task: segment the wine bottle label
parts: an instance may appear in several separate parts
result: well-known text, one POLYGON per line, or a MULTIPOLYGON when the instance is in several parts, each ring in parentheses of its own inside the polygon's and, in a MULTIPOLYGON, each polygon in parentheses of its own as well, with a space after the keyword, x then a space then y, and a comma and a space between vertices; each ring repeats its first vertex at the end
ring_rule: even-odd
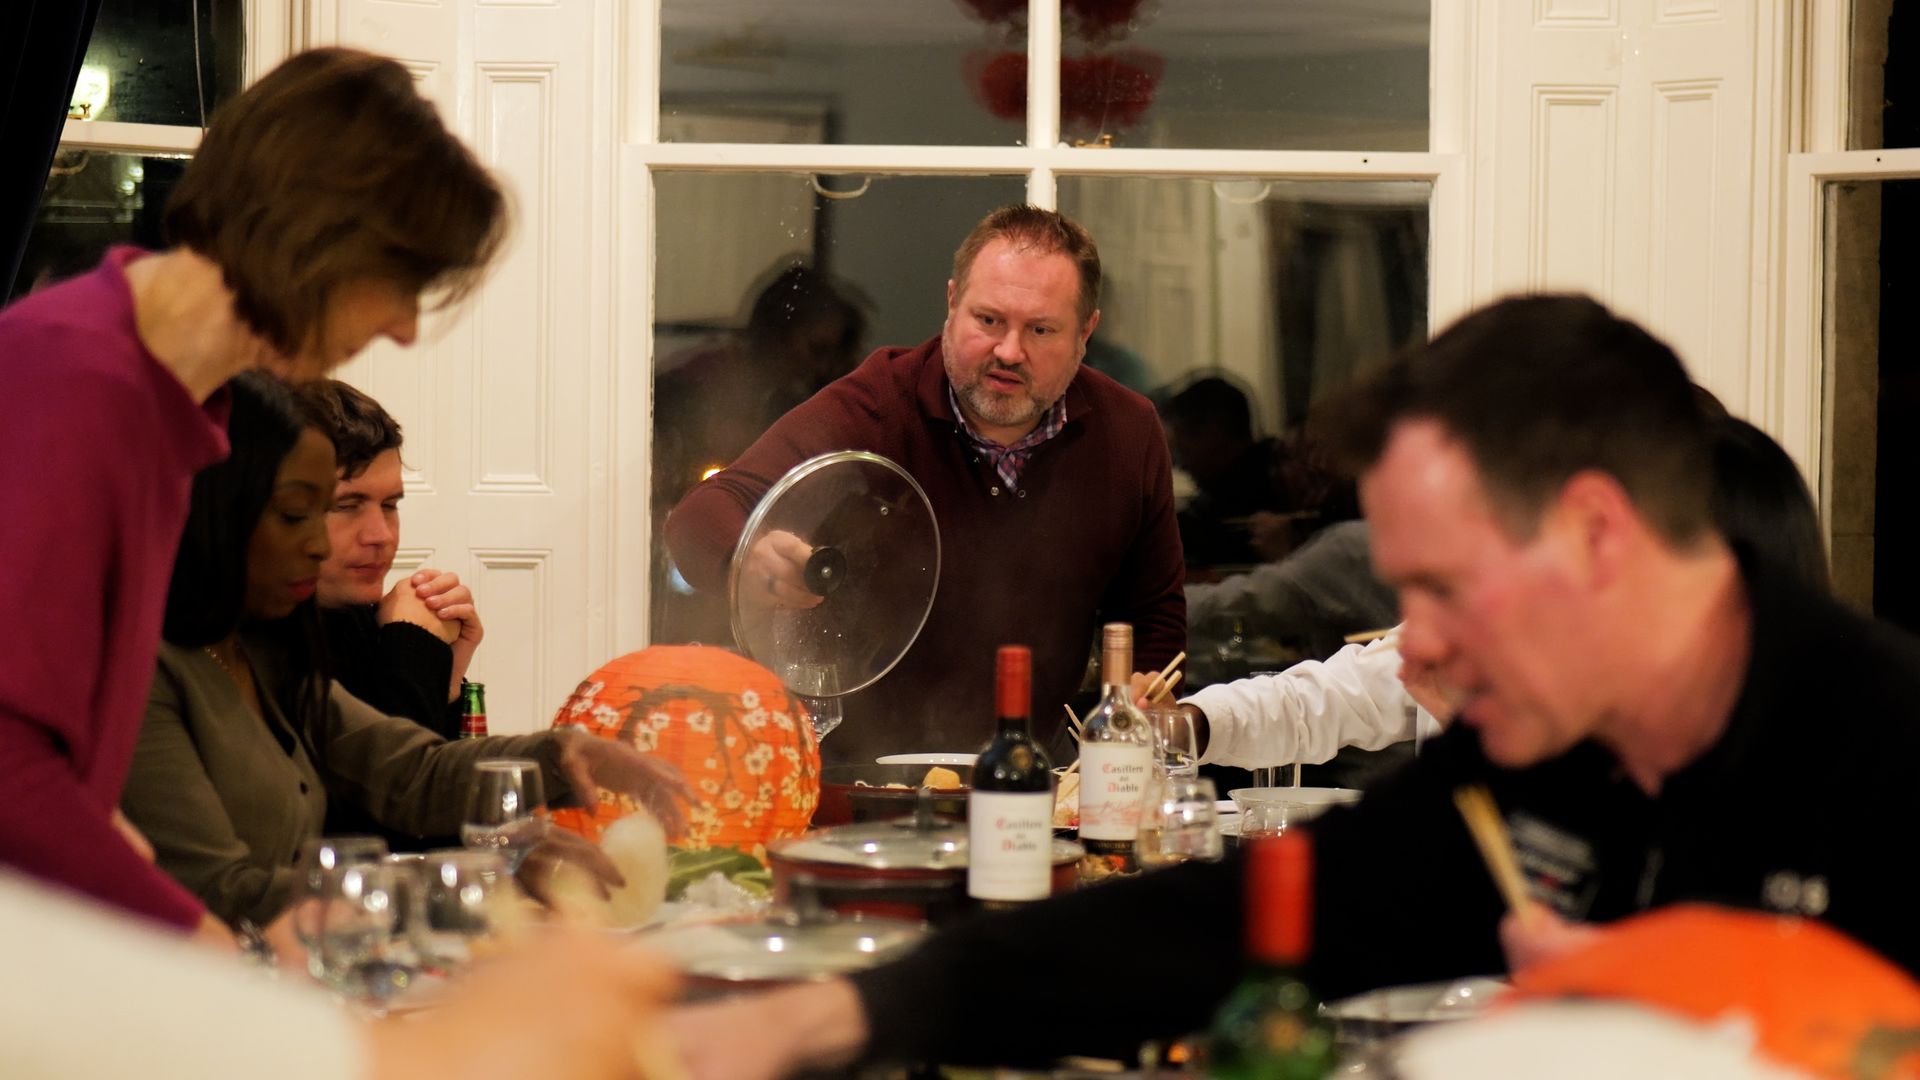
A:
POLYGON ((1151 767, 1151 748, 1135 743, 1089 743, 1081 747, 1080 835, 1084 840, 1131 841, 1136 839, 1145 786, 1151 767))
POLYGON ((1050 791, 1009 793, 974 790, 969 797, 968 894, 977 899, 999 901, 1026 901, 1046 898, 1051 893, 1053 796, 1050 791))

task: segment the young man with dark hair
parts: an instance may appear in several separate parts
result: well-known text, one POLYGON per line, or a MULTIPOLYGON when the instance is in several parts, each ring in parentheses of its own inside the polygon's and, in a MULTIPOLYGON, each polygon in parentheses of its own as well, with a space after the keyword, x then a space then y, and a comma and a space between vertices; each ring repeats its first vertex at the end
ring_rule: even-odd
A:
MULTIPOLYGON (((1402 598, 1404 658, 1438 674, 1460 718, 1409 767, 1315 822, 1310 981, 1329 995, 1517 968, 1593 940, 1599 925, 1654 907, 1695 900, 1820 918, 1912 972, 1920 970, 1920 928, 1911 911, 1920 868, 1884 842, 1886 824, 1920 820, 1920 794, 1907 772, 1920 752, 1920 641, 1858 614, 1719 531, 1710 516, 1711 438, 1680 362, 1663 343, 1583 297, 1523 297, 1475 313, 1354 390, 1328 424, 1331 443, 1358 472, 1378 570, 1402 598), (1501 810, 1535 901, 1524 916, 1507 913, 1452 803, 1454 791, 1484 784, 1501 810)), ((904 960, 824 984, 681 1014, 696 1075, 744 1079, 859 1057, 1026 1065, 1070 1052, 1121 1053, 1140 1041, 1200 1030, 1241 969, 1242 864, 1231 860, 1159 872, 950 929, 904 960), (1043 942, 1053 969, 1165 992, 1060 996, 1056 981, 1006 979, 1004 956, 1028 954, 1043 942), (1047 1023, 979 1026, 976 1005, 988 999, 1005 1015, 1047 1015, 1047 1023), (1181 927, 1174 949, 1141 928, 1181 927)))
POLYGON ((322 613, 333 676, 352 694, 385 713, 406 717, 450 739, 460 735, 460 685, 484 633, 470 590, 452 573, 424 567, 389 589, 385 583, 397 552, 400 524, 398 507, 403 495, 400 426, 375 400, 341 381, 322 380, 301 388, 302 406, 334 442, 339 473, 327 519, 332 552, 322 565, 316 594, 322 613))

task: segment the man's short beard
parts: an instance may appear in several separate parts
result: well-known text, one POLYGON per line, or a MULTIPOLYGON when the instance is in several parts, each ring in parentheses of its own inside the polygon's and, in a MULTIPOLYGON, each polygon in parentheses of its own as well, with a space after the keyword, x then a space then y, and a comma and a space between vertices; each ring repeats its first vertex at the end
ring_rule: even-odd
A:
POLYGON ((978 384, 962 391, 960 396, 971 411, 988 423, 1002 427, 1020 425, 1038 419, 1045 411, 1048 406, 1035 401, 1030 396, 1011 400, 998 398, 978 384), (1008 410, 1016 407, 1020 410, 1017 415, 1010 415, 1008 410))

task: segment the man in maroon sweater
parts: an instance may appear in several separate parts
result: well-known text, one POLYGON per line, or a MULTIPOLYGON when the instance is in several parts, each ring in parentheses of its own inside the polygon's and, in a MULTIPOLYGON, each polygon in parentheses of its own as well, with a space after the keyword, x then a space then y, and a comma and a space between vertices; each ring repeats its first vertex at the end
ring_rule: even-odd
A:
MULTIPOLYGON (((924 488, 937 516, 942 552, 938 591, 925 628, 899 665, 871 687, 844 699, 845 721, 822 746, 830 762, 862 762, 890 752, 973 750, 993 733, 992 658, 999 643, 1024 643, 1034 650, 1035 736, 1058 748, 1063 705, 1080 684, 1097 626, 1121 620, 1136 625, 1137 669, 1158 668, 1185 647, 1182 555, 1172 500, 1170 458, 1155 410, 1146 399, 1080 363, 1098 319, 1099 260, 1092 238, 1079 226, 1051 211, 1017 205, 996 211, 975 227, 956 253, 942 334, 916 347, 880 348, 857 369, 787 414, 727 469, 690 491, 666 522, 668 546, 681 573, 699 590, 725 591, 731 552, 753 506, 790 467, 819 454, 848 448, 876 452, 900 464, 924 488)), ((792 606, 820 602, 800 585, 797 562, 765 549, 741 580, 792 606)))

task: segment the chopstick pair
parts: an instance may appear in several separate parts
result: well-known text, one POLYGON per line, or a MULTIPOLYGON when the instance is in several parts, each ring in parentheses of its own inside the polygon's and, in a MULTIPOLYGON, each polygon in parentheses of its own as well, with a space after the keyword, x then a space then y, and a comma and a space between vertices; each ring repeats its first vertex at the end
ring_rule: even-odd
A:
POLYGON ((1142 694, 1150 704, 1158 704, 1168 699, 1173 689, 1183 677, 1184 672, 1177 672, 1176 668, 1188 655, 1183 651, 1179 651, 1173 659, 1150 680, 1142 694))
POLYGON ((1475 784, 1454 789, 1454 800, 1499 890, 1511 911, 1518 915, 1524 924, 1531 923, 1536 916, 1524 876, 1517 862, 1505 821, 1485 785, 1475 784))

